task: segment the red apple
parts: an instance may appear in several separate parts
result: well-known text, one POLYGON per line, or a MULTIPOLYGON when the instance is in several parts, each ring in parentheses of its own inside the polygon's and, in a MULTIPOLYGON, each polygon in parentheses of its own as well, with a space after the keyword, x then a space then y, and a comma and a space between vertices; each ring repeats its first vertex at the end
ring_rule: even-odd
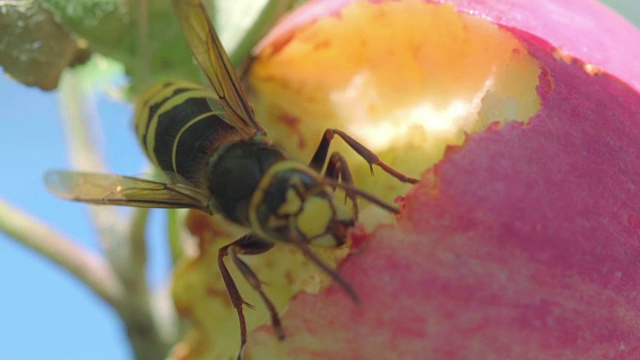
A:
MULTIPOLYGON (((363 235, 367 239, 338 268, 362 297, 362 306, 355 305, 336 284, 317 294, 299 294, 291 301, 283 319, 287 340, 279 342, 268 325, 252 333, 246 352, 247 358, 320 359, 640 359, 640 111, 640 32, 598 2, 582 0, 464 0, 439 2, 313 1, 284 21, 262 47, 253 75, 258 110, 271 109, 266 122, 284 129, 279 141, 303 153, 311 151, 318 137, 307 132, 328 126, 361 129, 366 143, 405 172, 424 172, 420 183, 406 194, 403 213, 395 225, 383 225, 363 235), (432 128, 421 116, 430 98, 437 102, 429 115, 438 117, 459 97, 467 109, 432 128), (394 132, 402 126, 390 108, 417 106, 418 112, 403 112, 415 124, 407 131, 394 132), (352 80, 364 68, 372 75, 357 87, 352 80), (459 131, 437 139, 438 126, 459 131), (366 131, 377 128, 388 129, 389 139, 366 131), (415 139, 416 128, 429 143, 424 145, 415 139), (414 46, 433 34, 428 47, 414 46), (357 110, 340 111, 351 103, 357 110)), ((364 184, 393 197, 393 188, 364 184)))

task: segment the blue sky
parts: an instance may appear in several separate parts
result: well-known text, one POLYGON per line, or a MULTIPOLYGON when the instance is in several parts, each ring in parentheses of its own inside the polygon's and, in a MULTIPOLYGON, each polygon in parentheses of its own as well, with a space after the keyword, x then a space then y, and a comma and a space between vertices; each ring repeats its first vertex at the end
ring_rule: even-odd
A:
MULTIPOLYGON (((84 286, 54 264, 5 236, 0 234, 0 320, 0 359, 128 359, 130 355, 123 329, 116 315, 84 286)), ((57 95, 20 85, 9 79, 3 77, 0 81, 0 104, 2 123, 0 134, 0 163, 4 169, 0 178, 0 196, 67 234, 83 246, 98 251, 98 245, 83 205, 55 198, 44 189, 43 174, 49 168, 70 168, 67 161, 57 95)), ((97 99, 98 113, 104 125, 103 148, 113 171, 126 174, 138 174, 143 166, 143 155, 136 142, 132 129, 130 105, 110 100, 102 96, 97 99)), ((155 230, 152 236, 161 237, 151 245, 152 278, 156 285, 168 277, 168 260, 164 253, 164 235, 155 230)), ((152 214, 155 223, 161 222, 163 213, 155 210, 152 214)))

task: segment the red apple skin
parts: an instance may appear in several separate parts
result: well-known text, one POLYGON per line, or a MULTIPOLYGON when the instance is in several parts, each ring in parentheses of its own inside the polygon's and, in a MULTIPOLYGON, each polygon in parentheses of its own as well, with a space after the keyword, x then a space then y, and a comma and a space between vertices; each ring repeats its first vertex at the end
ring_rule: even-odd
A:
POLYGON ((290 359, 640 359, 640 150, 640 33, 594 1, 486 1, 454 1, 461 11, 472 11, 508 27, 540 64, 540 111, 525 125, 514 122, 471 135, 463 146, 449 149, 442 161, 422 176, 422 181, 405 197, 404 212, 397 225, 378 228, 340 267, 340 271, 362 296, 362 306, 355 305, 335 284, 319 295, 302 294, 293 299, 283 319, 288 338, 279 343, 267 325, 252 333, 246 352, 250 359, 271 352, 290 359), (566 62, 553 55, 560 44, 564 51, 598 65, 604 72, 596 75, 585 71, 582 62, 566 62), (627 84, 607 74, 614 73, 627 84))

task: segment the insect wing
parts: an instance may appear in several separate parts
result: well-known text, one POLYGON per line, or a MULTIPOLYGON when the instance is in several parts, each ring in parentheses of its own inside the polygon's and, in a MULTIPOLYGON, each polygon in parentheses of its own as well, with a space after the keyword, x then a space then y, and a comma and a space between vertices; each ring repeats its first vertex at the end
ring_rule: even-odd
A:
POLYGON ((174 0, 174 5, 187 40, 197 61, 211 83, 221 102, 229 115, 230 119, 237 128, 247 136, 251 136, 256 132, 265 132, 260 124, 256 121, 252 110, 229 58, 225 51, 201 1, 197 0, 174 0))
POLYGON ((181 184, 172 184, 137 178, 110 174, 64 171, 48 171, 45 176, 45 182, 49 190, 55 195, 65 199, 97 204, 120 205, 149 208, 193 208, 208 212, 206 195, 197 189, 181 184))

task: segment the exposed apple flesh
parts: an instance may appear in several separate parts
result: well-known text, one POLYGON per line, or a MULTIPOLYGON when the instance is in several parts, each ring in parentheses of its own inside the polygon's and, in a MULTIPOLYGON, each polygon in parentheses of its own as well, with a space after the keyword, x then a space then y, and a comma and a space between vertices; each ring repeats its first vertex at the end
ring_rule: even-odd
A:
MULTIPOLYGON (((539 100, 536 91, 539 69, 537 64, 511 34, 482 19, 456 13, 452 5, 435 5, 412 1, 377 3, 355 2, 342 10, 339 16, 328 16, 298 30, 295 37, 263 49, 254 63, 252 73, 253 84, 258 93, 254 105, 274 141, 302 161, 310 159, 325 129, 338 128, 349 133, 398 169, 416 177, 441 158, 447 146, 464 144, 466 134, 482 130, 494 122, 526 121, 538 110, 539 100)), ((335 140, 332 147, 348 158, 358 185, 390 200, 409 190, 378 170, 378 176, 372 180, 367 164, 339 140, 335 140)))
MULTIPOLYGON (((609 358, 632 359, 640 357, 640 296, 640 96, 637 89, 640 77, 638 66, 619 66, 637 61, 640 43, 622 39, 639 39, 638 32, 591 2, 568 1, 554 6, 564 11, 549 12, 552 1, 527 2, 519 1, 459 1, 463 10, 475 9, 477 16, 488 15, 496 22, 511 26, 507 31, 518 40, 540 69, 536 91, 540 106, 527 123, 509 122, 471 134, 461 146, 450 148, 434 168, 423 175, 423 181, 406 195, 403 214, 397 225, 378 228, 339 269, 358 291, 364 304, 358 307, 335 285, 317 295, 298 294, 283 317, 288 338, 280 343, 267 325, 251 335, 247 358, 334 359, 454 359, 483 358, 512 359, 596 359, 609 358), (594 31, 578 31, 586 26, 555 31, 553 19, 559 14, 573 14, 577 23, 603 24, 624 38, 607 37, 607 44, 594 31), (591 71, 589 66, 561 55, 580 44, 582 60, 595 59, 602 71, 591 71), (631 87, 609 75, 609 67, 622 77, 631 87), (585 44, 600 48, 585 51, 585 44), (548 42, 545 36, 565 43, 548 42)), ((276 51, 285 51, 287 44, 280 44, 276 51)))

